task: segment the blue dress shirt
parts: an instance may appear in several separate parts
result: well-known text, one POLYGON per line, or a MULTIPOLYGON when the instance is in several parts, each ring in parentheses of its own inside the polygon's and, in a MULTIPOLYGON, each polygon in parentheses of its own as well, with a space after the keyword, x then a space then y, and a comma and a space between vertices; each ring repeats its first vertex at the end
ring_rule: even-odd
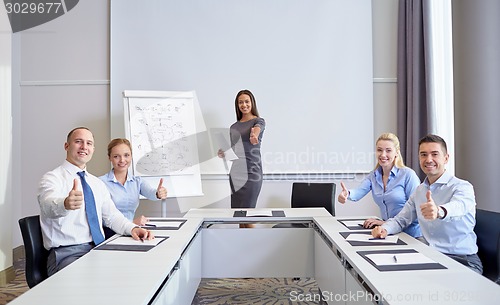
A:
POLYGON ((417 219, 424 237, 430 245, 439 251, 446 254, 465 255, 471 255, 477 253, 476 236, 473 230, 475 225, 475 209, 476 205, 473 187, 468 181, 462 180, 452 175, 445 171, 437 181, 430 185, 427 178, 418 187, 399 214, 393 218, 388 220, 382 227, 386 229, 389 234, 394 234, 399 232, 403 228, 417 219), (447 213, 444 219, 426 220, 423 216, 420 209, 421 204, 427 202, 426 196, 427 190, 431 190, 433 199, 436 204, 445 208, 447 213))
POLYGON ((140 200, 140 195, 141 195, 151 200, 158 200, 157 195, 156 197, 157 188, 153 187, 146 182, 142 180, 140 176, 127 175, 127 179, 124 185, 123 185, 115 178, 114 171, 112 170, 104 175, 99 177, 106 185, 111 195, 111 197, 117 208, 125 217, 131 221, 133 221, 134 216, 140 200))
MULTIPOLYGON (((379 167, 373 171, 364 179, 359 187, 355 189, 349 190, 349 195, 348 200, 357 201, 361 199, 371 190, 374 202, 379 206, 381 216, 384 221, 397 215, 401 210, 414 191, 421 182, 415 172, 409 167, 399 168, 394 165, 391 170, 385 191, 384 189, 382 168, 379 167)), ((404 232, 414 237, 418 237, 422 236, 419 227, 417 219, 407 227, 404 232)))

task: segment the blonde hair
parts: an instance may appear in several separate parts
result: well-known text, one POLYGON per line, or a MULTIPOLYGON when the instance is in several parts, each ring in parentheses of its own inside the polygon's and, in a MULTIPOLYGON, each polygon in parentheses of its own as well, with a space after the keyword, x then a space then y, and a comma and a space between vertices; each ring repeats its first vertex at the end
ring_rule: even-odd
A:
MULTIPOLYGON (((399 168, 403 168, 406 167, 404 163, 400 148, 400 143, 398 138, 395 134, 391 133, 384 133, 379 136, 379 137, 376 142, 376 144, 380 141, 384 140, 385 141, 389 141, 393 143, 395 147, 397 153, 396 158, 394 162, 394 165, 399 168)), ((377 161, 377 165, 375 166, 375 170, 376 169, 380 166, 377 161)))
POLYGON ((128 146, 131 152, 132 152, 132 148, 130 143, 129 140, 122 138, 118 138, 111 140, 111 141, 108 145, 107 149, 108 157, 112 156, 111 155, 111 152, 114 147, 121 144, 124 144, 128 146))

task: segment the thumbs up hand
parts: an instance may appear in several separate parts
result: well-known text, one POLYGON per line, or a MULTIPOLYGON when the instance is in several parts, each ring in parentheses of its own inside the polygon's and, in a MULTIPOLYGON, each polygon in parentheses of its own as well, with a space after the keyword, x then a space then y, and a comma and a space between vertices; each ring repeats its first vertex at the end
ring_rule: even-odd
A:
POLYGON ((80 209, 84 201, 83 200, 83 195, 82 191, 78 190, 78 183, 77 179, 74 179, 73 184, 73 186, 67 197, 66 197, 64 201, 64 205, 66 210, 73 210, 80 209))
POLYGON ((338 197, 338 201, 343 204, 345 203, 349 195, 349 192, 346 187, 344 183, 342 181, 341 183, 342 191, 340 192, 338 197))
POLYGON ((432 194, 430 190, 428 190, 426 194, 427 201, 424 203, 420 205, 421 212, 425 219, 429 220, 433 220, 437 219, 438 215, 438 208, 433 199, 432 198, 432 194))
POLYGON ((252 129, 251 127, 250 136, 250 143, 254 145, 258 144, 258 139, 257 134, 258 134, 256 129, 254 126, 252 129))
POLYGON ((167 192, 166 188, 162 186, 163 182, 163 178, 161 178, 158 185, 156 195, 158 199, 166 199, 167 197, 167 192))

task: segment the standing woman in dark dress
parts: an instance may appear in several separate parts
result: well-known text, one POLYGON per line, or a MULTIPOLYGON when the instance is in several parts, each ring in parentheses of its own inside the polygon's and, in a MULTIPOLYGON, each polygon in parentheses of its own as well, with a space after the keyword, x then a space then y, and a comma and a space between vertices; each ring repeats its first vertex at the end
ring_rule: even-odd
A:
MULTIPOLYGON (((230 171, 231 201, 231 208, 255 208, 262 184, 262 164, 260 150, 262 137, 265 127, 265 120, 259 116, 254 95, 248 90, 242 90, 236 95, 235 102, 235 108, 237 121, 230 127, 230 132, 231 146, 238 157, 233 163, 230 171)), ((219 149, 218 157, 224 157, 224 152, 219 149)))

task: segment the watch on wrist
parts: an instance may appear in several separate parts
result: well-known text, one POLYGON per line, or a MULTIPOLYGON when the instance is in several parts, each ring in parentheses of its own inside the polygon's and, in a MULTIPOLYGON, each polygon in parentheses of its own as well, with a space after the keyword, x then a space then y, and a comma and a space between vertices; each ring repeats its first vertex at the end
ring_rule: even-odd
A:
POLYGON ((438 206, 438 217, 439 219, 443 219, 446 215, 445 211, 442 207, 438 206))

